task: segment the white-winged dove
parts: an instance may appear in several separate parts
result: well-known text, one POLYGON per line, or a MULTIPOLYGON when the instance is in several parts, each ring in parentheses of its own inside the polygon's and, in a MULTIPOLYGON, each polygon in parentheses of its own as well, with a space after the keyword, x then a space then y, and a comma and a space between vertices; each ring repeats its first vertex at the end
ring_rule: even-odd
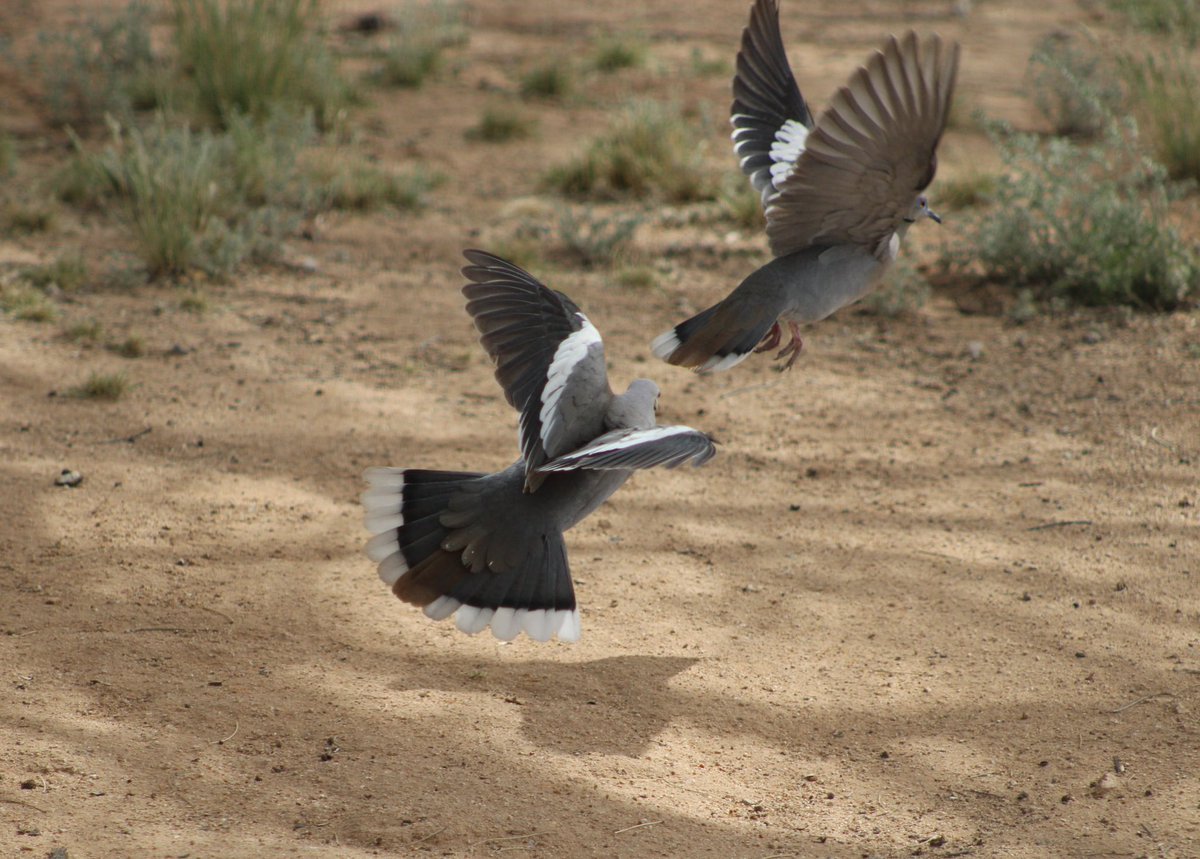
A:
POLYGON ((378 573, 400 600, 421 606, 429 617, 440 620, 456 613, 458 629, 474 634, 490 626, 496 638, 510 640, 524 630, 534 640, 578 640, 581 628, 562 534, 601 505, 636 469, 704 463, 716 453, 711 437, 686 426, 658 426, 654 415, 660 390, 652 380, 635 379, 624 394, 614 395, 609 386, 600 334, 572 301, 514 265, 480 250, 467 250, 464 293, 482 344, 496 365, 495 375, 509 403, 519 411, 521 458, 507 469, 491 474, 388 468, 369 468, 363 501, 371 534, 366 553, 379 564, 378 573))
POLYGON ((732 136, 741 169, 762 196, 773 260, 747 277, 727 298, 657 337, 651 344, 654 354, 670 363, 708 372, 729 369, 752 353, 774 349, 782 338, 781 322, 788 326, 792 339, 776 356, 790 369, 802 347, 799 325, 820 320, 869 293, 897 254, 901 240, 910 225, 925 217, 941 222, 921 192, 931 183, 936 169, 936 150, 948 117, 959 61, 959 45, 945 46, 937 35, 921 40, 911 31, 899 40, 891 36, 834 96, 827 110, 815 123, 794 79, 781 39, 777 0, 756 0, 742 38, 733 85, 732 136))

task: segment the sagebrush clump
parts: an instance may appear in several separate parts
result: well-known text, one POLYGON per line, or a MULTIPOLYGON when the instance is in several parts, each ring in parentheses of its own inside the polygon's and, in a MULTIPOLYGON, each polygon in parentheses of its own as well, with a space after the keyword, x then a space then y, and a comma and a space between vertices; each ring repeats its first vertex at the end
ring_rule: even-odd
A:
POLYGON ((315 23, 321 21, 321 9, 317 0, 173 0, 175 46, 178 65, 196 109, 220 125, 227 125, 237 117, 251 117, 259 121, 282 110, 311 114, 321 128, 330 126, 348 100, 349 91, 315 23))
POLYGON ((705 169, 696 142, 700 136, 684 118, 678 108, 654 102, 640 102, 633 105, 615 121, 611 132, 594 140, 581 156, 549 172, 545 181, 549 187, 567 196, 583 199, 608 200, 657 196, 672 204, 714 199, 716 192, 715 184, 705 169))
POLYGON ((943 264, 962 272, 975 271, 987 279, 1030 290, 1034 297, 1059 299, 1089 305, 1123 305, 1167 311, 1195 299, 1200 292, 1200 267, 1195 252, 1167 217, 1171 187, 1164 167, 1142 154, 1134 122, 1110 122, 1099 142, 1087 147, 1062 137, 1045 140, 996 124, 990 132, 1006 166, 990 196, 995 205, 976 216, 969 241, 945 254, 943 264))
POLYGON ((1120 107, 1124 97, 1116 71, 1107 57, 1095 43, 1082 34, 1055 34, 1045 37, 1031 55, 1028 72, 1035 104, 1056 134, 1091 139, 1102 133, 1110 118, 1120 107))

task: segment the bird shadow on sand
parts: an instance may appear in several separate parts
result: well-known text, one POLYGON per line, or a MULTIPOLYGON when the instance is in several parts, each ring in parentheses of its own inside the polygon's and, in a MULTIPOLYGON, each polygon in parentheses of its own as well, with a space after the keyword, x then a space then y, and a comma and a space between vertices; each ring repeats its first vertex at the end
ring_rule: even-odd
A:
POLYGON ((697 662, 697 658, 632 655, 577 662, 560 662, 541 660, 519 662, 452 656, 413 666, 412 673, 391 685, 398 691, 436 690, 459 693, 472 692, 499 699, 520 710, 523 736, 539 748, 566 754, 596 753, 635 756, 643 754, 652 741, 687 705, 670 687, 671 680, 697 662))

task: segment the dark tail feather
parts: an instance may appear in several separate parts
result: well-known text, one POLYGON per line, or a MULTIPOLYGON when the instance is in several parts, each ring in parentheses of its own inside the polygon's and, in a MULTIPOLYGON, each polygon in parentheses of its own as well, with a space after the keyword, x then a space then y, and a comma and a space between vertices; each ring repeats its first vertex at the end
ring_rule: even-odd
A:
POLYGON ((653 354, 673 365, 693 368, 702 373, 726 370, 734 366, 750 355, 767 334, 778 316, 745 300, 735 291, 723 301, 678 324, 672 329, 656 337, 651 344, 653 354))
POLYGON ((370 487, 363 495, 367 526, 373 535, 367 546, 367 554, 379 564, 379 574, 400 600, 423 607, 427 615, 437 620, 456 614, 457 627, 472 635, 490 626, 495 636, 509 641, 523 630, 540 642, 557 635, 562 640, 578 640, 580 627, 562 533, 546 525, 534 510, 523 510, 530 498, 522 492, 520 481, 485 481, 487 474, 375 468, 365 474, 370 487))

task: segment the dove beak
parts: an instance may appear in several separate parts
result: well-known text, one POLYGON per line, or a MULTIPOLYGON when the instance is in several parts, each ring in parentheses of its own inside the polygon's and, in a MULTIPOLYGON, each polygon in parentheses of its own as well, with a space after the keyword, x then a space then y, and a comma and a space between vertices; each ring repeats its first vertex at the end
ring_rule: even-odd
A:
POLYGON ((936 223, 940 225, 942 224, 942 218, 937 214, 930 209, 926 209, 926 215, 936 223))

